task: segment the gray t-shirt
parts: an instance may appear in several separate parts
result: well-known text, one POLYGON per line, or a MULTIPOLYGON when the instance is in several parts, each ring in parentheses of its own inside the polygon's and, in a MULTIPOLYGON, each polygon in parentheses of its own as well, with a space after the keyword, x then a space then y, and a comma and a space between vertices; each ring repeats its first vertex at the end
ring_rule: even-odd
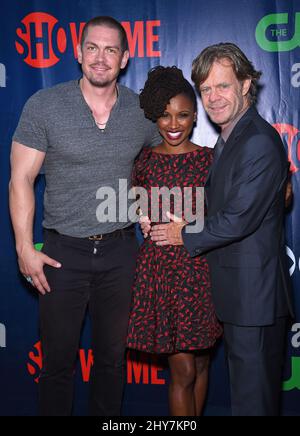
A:
POLYGON ((78 81, 70 81, 51 88, 39 91, 30 98, 25 105, 13 139, 24 145, 46 153, 44 164, 46 183, 44 198, 44 227, 55 230, 62 234, 77 237, 85 237, 90 235, 107 233, 128 226, 128 220, 124 213, 124 205, 119 211, 119 202, 126 205, 127 191, 124 179, 131 188, 131 173, 134 160, 143 146, 153 146, 160 142, 160 137, 155 124, 145 118, 143 112, 140 108, 137 94, 123 85, 118 85, 119 93, 117 101, 112 110, 104 132, 97 127, 89 107, 83 97, 78 81), (103 222, 109 214, 111 219, 116 222, 103 222))

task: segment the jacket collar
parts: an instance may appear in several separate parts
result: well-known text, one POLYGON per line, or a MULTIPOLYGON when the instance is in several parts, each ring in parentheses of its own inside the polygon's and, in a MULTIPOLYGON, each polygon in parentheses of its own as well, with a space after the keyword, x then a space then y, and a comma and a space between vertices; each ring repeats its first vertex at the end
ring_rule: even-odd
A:
MULTIPOLYGON (((218 167, 226 155, 234 146, 237 140, 242 134, 245 129, 252 120, 254 118, 258 116, 258 113, 255 107, 252 104, 244 114, 235 126, 228 138, 225 144, 224 149, 217 163, 216 167, 218 167)), ((211 178, 212 170, 217 170, 212 163, 206 181, 207 185, 210 178, 211 178)))
POLYGON ((254 117, 258 116, 258 112, 254 106, 250 106, 249 108, 244 114, 238 122, 227 139, 226 144, 236 140, 243 132, 244 130, 254 117))

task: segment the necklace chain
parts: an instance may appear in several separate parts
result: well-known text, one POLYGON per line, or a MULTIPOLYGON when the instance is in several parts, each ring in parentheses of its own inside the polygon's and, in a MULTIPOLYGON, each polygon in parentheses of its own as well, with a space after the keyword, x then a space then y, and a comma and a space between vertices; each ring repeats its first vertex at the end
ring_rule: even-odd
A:
MULTIPOLYGON (((93 111, 90 107, 90 109, 94 119, 95 123, 97 126, 104 126, 105 127, 108 121, 108 119, 106 122, 102 123, 98 122, 94 116, 93 111)), ((78 82, 80 88, 83 95, 82 84, 81 79, 79 79, 78 82)), ((115 90, 116 92, 116 99, 117 99, 119 95, 119 91, 117 85, 115 90)), ((101 128, 101 127, 99 128, 102 130, 103 130, 105 129, 102 127, 102 129, 101 128)))
MULTIPOLYGON (((90 111, 94 119, 95 124, 98 126, 100 130, 104 130, 105 127, 108 121, 108 119, 106 122, 102 123, 98 122, 95 117, 93 111, 91 107, 89 107, 90 109, 90 111)), ((81 89, 82 90, 80 81, 78 82, 81 89)), ((117 97, 118 95, 118 90, 117 92, 117 97)))

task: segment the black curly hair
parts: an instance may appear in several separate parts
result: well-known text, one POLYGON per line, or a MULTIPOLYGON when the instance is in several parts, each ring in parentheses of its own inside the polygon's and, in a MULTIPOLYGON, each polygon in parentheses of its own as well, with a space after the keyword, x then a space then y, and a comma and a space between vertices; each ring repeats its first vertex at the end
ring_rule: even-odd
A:
POLYGON ((170 99, 178 95, 182 94, 189 98, 193 104, 196 112, 197 105, 196 96, 193 87, 184 77, 181 69, 174 66, 170 67, 157 66, 149 71, 147 80, 143 89, 140 94, 140 107, 144 110, 145 116, 155 122, 161 117, 170 101, 170 99))

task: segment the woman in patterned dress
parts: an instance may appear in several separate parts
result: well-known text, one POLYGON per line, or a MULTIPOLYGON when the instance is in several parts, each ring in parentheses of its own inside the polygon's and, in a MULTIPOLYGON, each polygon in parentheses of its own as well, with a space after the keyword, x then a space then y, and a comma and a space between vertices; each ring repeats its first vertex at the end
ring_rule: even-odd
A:
MULTIPOLYGON (((191 257, 183 246, 171 246, 159 247, 147 237, 141 247, 137 264, 127 341, 127 347, 150 353, 167 354, 170 368, 169 402, 170 412, 172 416, 197 416, 201 414, 206 395, 208 380, 209 352, 221 334, 221 328, 216 318, 211 297, 208 264, 204 257, 191 257)), ((179 214, 178 207, 182 210, 181 216, 187 220, 187 212, 195 213, 197 204, 196 199, 197 188, 203 187, 212 159, 212 149, 195 145, 189 140, 196 118, 196 98, 193 88, 183 76, 182 71, 174 67, 163 67, 159 66, 150 71, 144 88, 140 96, 140 102, 146 116, 156 122, 162 138, 162 143, 154 148, 145 148, 136 160, 133 173, 133 185, 141 187, 147 190, 149 201, 148 210, 142 210, 143 215, 149 216, 151 222, 166 222, 163 209, 166 209, 162 196, 157 196, 158 189, 179 189, 183 197, 171 200, 169 209, 171 213, 179 214), (182 200, 189 190, 190 196, 182 200)))

